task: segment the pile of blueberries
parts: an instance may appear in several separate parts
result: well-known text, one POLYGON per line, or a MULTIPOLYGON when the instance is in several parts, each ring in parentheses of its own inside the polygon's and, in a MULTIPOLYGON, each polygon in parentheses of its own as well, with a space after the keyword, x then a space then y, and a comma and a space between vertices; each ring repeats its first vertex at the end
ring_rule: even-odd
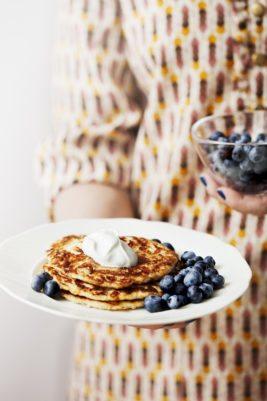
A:
POLYGON ((262 133, 258 134, 254 142, 251 136, 248 132, 238 133, 232 133, 229 137, 219 131, 214 131, 208 140, 219 142, 222 144, 215 144, 203 145, 208 155, 213 171, 227 179, 229 185, 240 191, 250 193, 256 193, 265 190, 267 185, 267 133, 262 133))
POLYGON ((225 281, 223 276, 219 274, 215 267, 216 263, 212 256, 206 256, 205 259, 191 251, 187 251, 182 254, 181 259, 184 265, 177 275, 165 275, 161 280, 159 284, 163 294, 162 296, 153 295, 145 298, 145 309, 152 313, 163 311, 169 309, 177 309, 190 303, 200 303, 205 300, 212 297, 215 290, 223 288, 225 281))
POLYGON ((47 272, 43 272, 39 274, 34 276, 32 280, 31 286, 34 291, 38 292, 42 292, 49 297, 53 298, 57 298, 59 296, 60 292, 60 288, 57 282, 54 280, 52 278, 47 272))

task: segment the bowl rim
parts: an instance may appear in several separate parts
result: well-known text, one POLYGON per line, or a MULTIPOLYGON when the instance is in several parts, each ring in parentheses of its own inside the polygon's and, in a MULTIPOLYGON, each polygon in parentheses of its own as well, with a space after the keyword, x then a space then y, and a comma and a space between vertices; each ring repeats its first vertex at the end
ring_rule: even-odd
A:
POLYGON ((257 110, 253 111, 238 111, 233 113, 215 114, 203 117, 199 119, 192 125, 191 130, 193 140, 198 143, 207 144, 211 144, 227 146, 247 146, 247 145, 256 147, 257 146, 267 146, 267 142, 249 142, 245 143, 225 142, 216 141, 202 138, 196 134, 199 127, 200 126, 205 123, 209 121, 214 120, 218 118, 223 118, 230 117, 235 115, 248 114, 255 114, 260 112, 262 113, 263 112, 267 113, 267 110, 257 110))

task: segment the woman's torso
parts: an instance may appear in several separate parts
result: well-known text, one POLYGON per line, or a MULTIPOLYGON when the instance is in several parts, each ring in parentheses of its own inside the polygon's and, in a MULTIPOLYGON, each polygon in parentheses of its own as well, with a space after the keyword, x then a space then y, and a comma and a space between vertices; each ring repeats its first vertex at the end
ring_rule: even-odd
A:
MULTIPOLYGON (((266 238, 267 228, 266 219, 249 215, 245 216, 220 204, 207 195, 198 178, 202 168, 192 145, 190 137, 190 127, 195 120, 208 114, 266 107, 267 74, 266 70, 267 12, 261 17, 256 17, 255 1, 249 0, 218 1, 158 0, 121 0, 119 5, 121 12, 120 18, 126 41, 128 62, 140 88, 146 94, 146 104, 134 151, 132 179, 132 193, 141 218, 164 220, 214 234, 238 247, 253 268, 252 285, 244 297, 216 315, 210 316, 190 325, 184 330, 161 330, 153 332, 119 326, 81 325, 77 341, 77 354, 73 388, 73 392, 79 399, 120 400, 226 400, 267 400, 267 366, 266 362, 267 310, 266 299, 267 287, 266 268, 267 246, 266 238), (265 66, 259 64, 265 53, 265 66)), ((77 16, 84 14, 89 24, 94 24, 97 16, 99 24, 105 12, 101 9, 103 2, 75 2, 77 16)), ((118 2, 110 1, 110 12, 117 12, 118 2)))

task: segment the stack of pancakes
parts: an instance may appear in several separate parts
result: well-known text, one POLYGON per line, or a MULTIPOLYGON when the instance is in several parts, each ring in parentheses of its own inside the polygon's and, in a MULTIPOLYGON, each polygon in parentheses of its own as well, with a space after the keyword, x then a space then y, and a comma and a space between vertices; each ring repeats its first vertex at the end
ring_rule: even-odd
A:
POLYGON ((70 235, 63 238, 53 244, 47 252, 47 262, 44 266, 44 270, 49 273, 60 286, 62 296, 67 299, 74 302, 96 308, 111 310, 126 310, 139 308, 143 306, 145 297, 149 295, 155 295, 162 294, 157 282, 165 275, 173 271, 177 267, 178 257, 176 253, 158 242, 143 238, 124 236, 119 238, 125 242, 134 250, 138 257, 138 265, 128 268, 113 268, 100 265, 82 251, 81 247, 85 236, 70 235))

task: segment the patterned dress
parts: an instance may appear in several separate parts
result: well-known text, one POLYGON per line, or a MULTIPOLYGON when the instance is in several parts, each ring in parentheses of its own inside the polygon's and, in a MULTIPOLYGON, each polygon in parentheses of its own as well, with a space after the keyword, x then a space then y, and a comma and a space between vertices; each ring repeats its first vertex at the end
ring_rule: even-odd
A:
POLYGON ((250 215, 243 215, 222 205, 207 195, 198 178, 202 168, 190 141, 190 127, 195 120, 208 114, 267 107, 267 5, 265 0, 61 0, 59 38, 57 42, 55 112, 55 136, 45 141, 40 151, 40 176, 51 205, 60 190, 78 182, 83 183, 94 181, 130 189, 139 216, 144 219, 163 220, 211 233, 238 247, 253 268, 252 286, 243 297, 219 313, 199 320, 183 329, 164 329, 153 331, 128 327, 81 323, 77 330, 74 367, 70 401, 175 401, 267 401, 267 218, 250 215))

